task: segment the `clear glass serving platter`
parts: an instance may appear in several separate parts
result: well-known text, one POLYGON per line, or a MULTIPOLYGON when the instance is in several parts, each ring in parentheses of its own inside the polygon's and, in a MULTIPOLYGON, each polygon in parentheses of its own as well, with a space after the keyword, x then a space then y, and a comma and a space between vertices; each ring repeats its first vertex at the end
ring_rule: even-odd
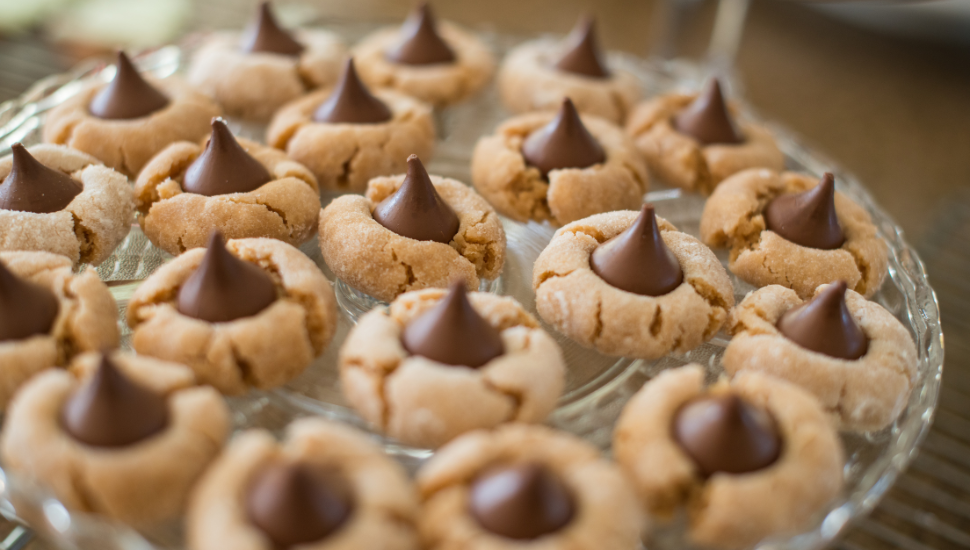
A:
MULTIPOLYGON (((910 461, 932 420, 942 372, 943 344, 938 305, 919 258, 903 239, 900 231, 855 178, 802 145, 782 128, 769 124, 778 135, 789 169, 820 175, 823 171, 835 171, 840 189, 868 210, 890 249, 889 277, 874 298, 907 326, 919 350, 918 379, 906 409, 891 427, 877 432, 841 435, 848 459, 844 469, 845 491, 812 521, 810 529, 796 536, 763 541, 761 548, 813 549, 828 545, 856 517, 870 511, 910 461)), ((672 355, 653 361, 610 358, 579 346, 545 326, 562 347, 568 365, 567 388, 548 424, 581 436, 608 452, 613 425, 625 402, 647 381, 662 370, 693 362, 706 366, 710 381, 722 374, 721 357, 729 337, 723 333, 689 353, 672 355)), ((300 376, 281 389, 229 399, 237 431, 257 426, 278 433, 293 418, 317 414, 351 424, 368 432, 413 472, 432 452, 399 444, 375 433, 344 403, 339 386, 336 360, 338 348, 360 314, 378 303, 336 280, 323 261, 315 239, 300 247, 335 284, 342 315, 333 344, 300 376)), ((141 534, 99 517, 68 510, 47 491, 0 469, 0 513, 21 522, 63 548, 130 549, 183 548, 182 532, 178 523, 141 534)), ((470 158, 475 142, 507 117, 492 86, 470 101, 437 113, 439 141, 428 171, 470 183, 470 158)), ((0 157, 16 142, 37 143, 46 112, 77 92, 91 79, 109 80, 115 69, 102 63, 89 63, 70 73, 42 80, 19 99, 0 105, 0 157)), ((508 239, 507 263, 499 279, 483 283, 482 290, 513 296, 535 314, 531 277, 532 264, 555 232, 550 225, 503 220, 508 239)), ((100 276, 111 287, 123 319, 128 298, 139 283, 171 257, 152 246, 136 225, 117 251, 97 269, 100 276)), ((675 89, 694 89, 705 77, 700 67, 686 63, 653 61, 622 54, 611 54, 611 60, 640 76, 647 96, 675 89)), ((684 231, 697 236, 704 198, 654 184, 645 199, 656 204, 657 212, 684 231)), ((183 72, 190 55, 204 37, 194 36, 180 44, 142 53, 135 60, 142 69, 160 77, 183 72)), ((683 517, 646 535, 646 548, 684 548, 683 517)), ((230 119, 234 132, 262 141, 265 126, 230 119)), ((327 26, 353 42, 374 25, 341 24, 327 26)), ((522 39, 482 34, 499 56, 522 39)), ((737 301, 754 288, 732 276, 737 301)), ((130 347, 128 327, 122 324, 123 347, 130 347)), ((728 252, 716 251, 726 266, 728 252)))

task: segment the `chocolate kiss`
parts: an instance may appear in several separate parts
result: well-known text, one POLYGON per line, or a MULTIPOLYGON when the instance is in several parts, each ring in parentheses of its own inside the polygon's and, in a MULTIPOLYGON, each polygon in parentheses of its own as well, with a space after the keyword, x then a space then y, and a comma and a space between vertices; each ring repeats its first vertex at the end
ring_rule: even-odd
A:
POLYGON ((416 155, 412 155, 407 158, 408 168, 406 176, 400 188, 394 193, 379 203, 373 212, 374 219, 383 226, 399 235, 422 241, 433 241, 448 244, 457 233, 460 223, 454 211, 437 193, 424 166, 416 155))
POLYGON ((4 264, 0 261, 0 342, 26 339, 35 335, 47 334, 51 331, 59 311, 59 304, 55 295, 49 290, 41 286, 22 279, 10 271, 4 264))
POLYGON ((705 145, 714 144, 735 144, 743 142, 744 138, 736 127, 726 106, 719 82, 716 78, 711 78, 705 88, 695 100, 674 117, 673 124, 676 130, 683 134, 689 135, 705 145))
POLYGON ((408 18, 402 26, 400 32, 399 42, 385 54, 388 59, 399 64, 416 65, 428 65, 454 62, 456 58, 452 49, 438 34, 434 17, 427 3, 422 3, 408 18))
POLYGON ((186 192, 209 196, 237 193, 243 193, 255 190, 272 179, 267 169, 240 146, 223 120, 216 117, 212 122, 212 133, 210 139, 203 152, 186 170, 182 186, 186 192))
POLYGON ((558 69, 567 72, 597 78, 608 78, 610 74, 603 62, 595 31, 595 19, 587 15, 579 20, 574 28, 566 39, 567 49, 552 66, 558 69))
POLYGON ((847 285, 845 281, 839 281, 830 285, 811 300, 788 311, 778 320, 777 327, 782 334, 797 344, 812 351, 840 359, 855 360, 865 355, 868 348, 868 339, 848 310, 845 300, 847 285))
POLYGON ((178 311, 184 315, 212 323, 228 322, 259 313, 276 300, 276 288, 271 278, 259 267, 235 257, 226 249, 224 239, 220 232, 214 231, 210 237, 207 250, 202 261, 193 274, 187 278, 178 292, 177 301, 178 311))
POLYGON ((134 444, 162 431, 167 426, 169 417, 166 398, 137 384, 122 373, 107 356, 103 355, 99 366, 95 373, 69 397, 62 411, 62 425, 77 440, 88 445, 100 447, 120 447, 134 444))
POLYGON ((606 156, 601 145, 584 125, 570 98, 565 98, 555 119, 543 127, 531 133, 525 140, 522 146, 522 154, 527 163, 538 168, 545 178, 551 170, 569 168, 584 168, 606 161, 606 156))
POLYGON ((526 463, 494 469, 477 478, 471 488, 470 507, 473 517, 487 530, 504 537, 515 539, 534 539, 560 530, 572 520, 574 513, 574 503, 569 491, 563 482, 545 466, 537 463, 526 463))
POLYGON ((270 8, 270 2, 262 2, 256 19, 247 29, 241 42, 241 51, 252 53, 269 53, 296 56, 302 53, 304 46, 278 25, 270 8))
POLYGON ((89 105, 89 112, 96 117, 103 119, 132 119, 144 117, 164 108, 169 104, 169 99, 165 95, 143 79, 124 52, 118 51, 116 67, 116 74, 113 80, 96 94, 89 105))
POLYGON ((17 143, 12 146, 12 166, 10 172, 0 185, 0 209, 37 213, 50 213, 63 210, 84 188, 67 174, 47 167, 35 159, 22 144, 17 143))
POLYGON ((621 233, 595 248, 590 259, 590 265, 593 271, 612 286, 632 293, 649 296, 660 296, 671 292, 683 282, 683 273, 678 260, 663 241, 657 222, 653 205, 645 204, 631 226, 621 233))
POLYGON ((796 244, 812 248, 828 250, 840 248, 845 240, 835 209, 835 187, 834 176, 830 173, 825 173, 820 183, 805 192, 784 194, 769 202, 764 211, 764 217, 767 229, 796 244))
POLYGON ((392 114, 389 108, 372 94, 360 79, 354 65, 354 61, 351 57, 346 63, 344 71, 340 80, 331 94, 315 111, 313 118, 316 122, 333 123, 368 124, 384 122, 391 119, 392 114))
POLYGON ((277 548, 287 548, 320 540, 334 533, 346 522, 353 510, 352 489, 342 475, 333 469, 297 462, 286 462, 279 460, 268 465, 256 474, 246 497, 246 508, 250 521, 268 536, 277 548))
POLYGON ((719 472, 739 474, 760 470, 774 463, 780 454, 781 439, 774 421, 768 412, 749 404, 735 394, 715 395, 708 394, 690 401, 679 410, 674 419, 673 429, 675 438, 684 451, 692 458, 700 471, 705 477, 719 472))
POLYGON ((447 294, 432 308, 407 324, 402 331, 402 344, 409 353, 449 365, 477 368, 504 353, 504 347, 499 331, 478 314, 468 300, 465 285, 462 281, 455 281, 451 285, 447 294))

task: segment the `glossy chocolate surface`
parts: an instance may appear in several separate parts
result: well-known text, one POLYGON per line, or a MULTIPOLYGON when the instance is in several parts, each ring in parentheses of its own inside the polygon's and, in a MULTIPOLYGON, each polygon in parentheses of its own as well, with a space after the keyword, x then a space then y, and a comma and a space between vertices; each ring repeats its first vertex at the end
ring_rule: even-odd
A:
POLYGON ((637 294, 651 296, 659 296, 669 293, 683 283, 683 272, 677 259, 663 241, 657 221, 653 205, 645 204, 631 226, 622 233, 598 246, 593 252, 590 259, 590 265, 593 271, 612 286, 637 294))
POLYGON ((256 20, 251 23, 244 33, 240 46, 241 51, 252 53, 270 53, 291 56, 298 56, 303 52, 304 46, 296 40, 285 30, 279 26, 272 13, 269 2, 261 2, 256 20))
POLYGON ((317 122, 330 123, 369 124, 386 122, 392 118, 392 112, 384 103, 373 95, 360 79, 355 67, 353 57, 347 60, 341 78, 328 98, 314 111, 313 120, 317 122))
POLYGON ((835 187, 834 176, 830 173, 825 173, 819 185, 800 193, 791 193, 778 196, 767 205, 764 211, 764 217, 767 229, 798 245, 825 250, 840 248, 845 241, 845 237, 838 219, 835 207, 835 187))
POLYGON ((8 269, 4 263, 0 260, 0 342, 23 340, 33 336, 50 334, 59 311, 59 303, 55 294, 46 288, 20 278, 8 269))
POLYGON ((591 133, 587 130, 570 98, 565 98, 555 119, 545 126, 534 131, 523 141, 522 154, 527 164, 538 168, 546 178, 551 170, 570 168, 584 168, 606 161, 606 155, 601 145, 591 133))
POLYGON ((397 191, 380 202, 373 212, 374 219, 383 226, 399 235, 421 241, 432 241, 449 244, 458 231, 460 224, 457 214, 438 194, 425 168, 416 155, 412 155, 407 159, 408 167, 406 176, 401 186, 397 191))
POLYGON ((10 172, 0 185, 0 209, 36 213, 49 213, 61 211, 70 204, 73 199, 83 191, 83 187, 70 176, 60 171, 45 166, 33 157, 21 143, 15 143, 12 147, 12 166, 10 172))
POLYGON ((673 122, 674 128, 679 132, 692 137, 704 145, 719 144, 736 144, 744 142, 744 138, 737 127, 728 109, 721 91, 720 83, 716 78, 712 78, 707 83, 705 87, 695 100, 674 117, 673 122))
POLYGON ((206 196, 212 196, 253 191, 271 180, 271 175, 265 167, 242 148, 222 119, 218 118, 212 120, 212 131, 210 139, 201 155, 190 164, 185 173, 182 185, 184 191, 206 196))
POLYGON ((450 63, 455 61, 456 57, 454 52, 438 33, 434 16, 428 4, 423 2, 408 18, 401 27, 398 41, 386 54, 387 59, 396 63, 410 65, 426 65, 450 63))
POLYGON ((594 78, 606 78, 611 75, 602 59, 602 55, 595 31, 595 19, 587 15, 579 20, 576 26, 564 42, 565 52, 554 62, 553 66, 562 71, 594 78))
POLYGON ((123 52, 119 51, 117 55, 116 74, 112 81, 110 82, 96 94, 89 105, 89 112, 96 117, 103 119, 112 119, 125 120, 145 117, 166 107, 169 103, 169 99, 161 92, 146 81, 123 52))
POLYGON ((471 488, 470 509, 472 515, 482 527, 495 534, 511 539, 532 540, 558 531, 570 523, 575 513, 575 505, 569 490, 561 479, 547 467, 538 463, 525 463, 495 468, 488 471, 475 480, 471 488))
POLYGON ((836 358, 855 361, 865 355, 868 349, 868 338, 853 318, 846 305, 845 296, 847 285, 845 281, 839 281, 830 285, 812 299, 786 312, 778 321, 777 327, 784 336, 806 349, 836 358))

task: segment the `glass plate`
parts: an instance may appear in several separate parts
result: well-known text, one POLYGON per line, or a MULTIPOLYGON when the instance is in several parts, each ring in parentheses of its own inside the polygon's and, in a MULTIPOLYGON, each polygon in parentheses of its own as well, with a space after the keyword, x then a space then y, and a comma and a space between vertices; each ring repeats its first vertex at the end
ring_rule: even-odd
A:
MULTIPOLYGON (((943 360, 943 345, 938 306, 918 256, 904 241, 899 229, 876 205, 854 177, 801 146, 786 130, 769 124, 777 134, 789 168, 818 175, 827 170, 836 173, 839 189, 867 209, 890 249, 889 277, 874 298, 907 326, 919 350, 918 379, 907 406, 893 425, 878 432, 841 435, 848 459, 844 469, 845 491, 800 535, 762 542, 762 548, 812 549, 831 543, 852 519, 869 511, 912 458, 931 421, 938 393, 943 360)), ((724 332, 689 353, 670 355, 655 361, 610 358, 579 346, 545 325, 561 345, 568 365, 567 388, 548 424, 583 437, 608 452, 613 425, 627 399, 659 371, 694 361, 705 366, 710 381, 722 374, 721 357, 729 338, 724 332)), ((333 344, 304 373, 281 389, 229 399, 236 430, 261 426, 278 434, 291 419, 309 415, 327 416, 370 431, 365 422, 347 407, 340 392, 336 364, 337 350, 359 314, 377 303, 336 280, 323 261, 315 239, 300 247, 335 284, 342 315, 333 344)), ((0 470, 0 513, 23 522, 60 546, 72 548, 123 549, 182 548, 184 543, 179 525, 167 525, 142 535, 96 516, 69 511, 45 490, 0 470)), ((501 106, 493 85, 472 100, 435 114, 440 138, 428 171, 470 183, 470 158, 475 142, 508 116, 501 106)), ((0 155, 6 154, 13 142, 37 143, 46 111, 73 95, 90 79, 110 80, 114 67, 92 62, 68 74, 54 76, 39 82, 20 99, 0 105, 0 155)), ((483 290, 513 296, 535 314, 530 266, 555 232, 548 224, 503 222, 508 238, 507 262, 499 280, 483 283, 483 290)), ((128 299, 139 282, 172 257, 152 246, 136 225, 124 242, 97 270, 117 300, 122 320, 128 299)), ((699 67, 680 62, 660 62, 611 53, 611 60, 639 76, 647 96, 669 90, 695 88, 705 76, 699 67)), ((704 198, 654 184, 645 198, 656 205, 658 214, 689 234, 697 236, 704 198)), ((135 60, 142 69, 160 77, 184 71, 186 60, 203 37, 195 36, 180 44, 142 53, 135 60)), ((644 543, 651 548, 685 548, 682 518, 653 531, 644 543)), ((432 452, 402 445, 371 432, 390 454, 414 471, 432 452)), ((264 126, 230 119, 234 132, 262 141, 264 126)), ((373 26, 343 24, 329 27, 353 42, 373 26)), ((519 40, 512 37, 482 34, 500 55, 519 40)), ((731 275, 737 302, 754 288, 731 275)), ((122 325, 124 347, 130 347, 128 326, 122 325)), ((726 266, 728 251, 720 250, 717 255, 726 266)))

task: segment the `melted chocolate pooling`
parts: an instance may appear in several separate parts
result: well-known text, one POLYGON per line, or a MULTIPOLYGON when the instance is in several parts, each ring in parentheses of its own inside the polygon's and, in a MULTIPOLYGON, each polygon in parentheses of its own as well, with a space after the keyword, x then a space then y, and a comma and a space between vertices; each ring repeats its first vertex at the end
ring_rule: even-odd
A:
POLYGON ((245 151, 232 134, 228 127, 222 119, 217 118, 212 120, 212 133, 210 139, 203 152, 186 170, 182 187, 186 192, 209 196, 237 193, 243 193, 255 190, 271 180, 271 175, 263 165, 245 151))
POLYGON ((134 444, 160 432, 167 426, 169 417, 166 398, 132 381, 119 370, 107 356, 103 355, 99 366, 93 375, 78 388, 68 399, 62 411, 62 425, 77 440, 88 445, 100 447, 121 447, 134 444))
POLYGON ((386 57, 395 63, 410 65, 425 65, 451 63, 455 61, 456 57, 452 49, 437 32, 435 20, 428 3, 422 3, 408 18, 402 26, 400 32, 399 42, 386 52, 386 57))
POLYGON ((296 40, 285 30, 279 26, 274 17, 270 8, 270 2, 261 2, 256 20, 247 29, 243 37, 240 47, 242 51, 252 53, 270 53, 291 56, 298 56, 303 52, 304 46, 296 40))
POLYGON ((63 210, 84 188, 68 175, 44 165, 34 158, 21 143, 17 143, 12 146, 12 164, 10 172, 0 185, 0 209, 37 213, 50 213, 63 210))
POLYGON ((486 472, 474 481, 471 489, 470 502, 471 513, 481 526, 491 532, 507 538, 525 540, 534 539, 556 532, 570 523, 575 513, 574 501, 568 489, 560 478, 541 463, 525 463, 497 468, 486 472))
POLYGON ((566 47, 565 51, 552 66, 562 71, 594 78, 608 78, 610 74, 602 60, 602 56, 596 35, 594 18, 587 15, 579 20, 577 24, 565 41, 566 47))
POLYGON ((460 223, 456 213, 438 194, 424 166, 415 154, 407 158, 408 168, 406 176, 400 188, 378 204, 373 212, 374 219, 384 227, 402 236, 421 241, 432 241, 449 244, 458 231, 460 223))
POLYGON ((59 311, 59 303, 53 292, 41 286, 22 279, 10 271, 4 264, 0 261, 0 342, 22 340, 37 335, 47 334, 51 331, 59 311))
POLYGON ((269 464, 256 474, 246 497, 246 509, 251 522, 270 538, 277 548, 287 548, 324 539, 341 528, 353 512, 353 496, 351 487, 343 475, 333 469, 299 462, 285 462, 281 460, 269 464))
POLYGON ((788 311, 779 319, 777 326, 780 332, 790 340, 809 350, 836 358, 855 361, 865 355, 868 349, 868 339, 848 310, 845 300, 847 285, 845 281, 839 281, 830 285, 811 300, 788 311))
POLYGON ((707 394, 691 400, 678 411, 674 419, 673 431, 675 438, 682 448, 693 460, 702 474, 707 477, 719 472, 734 474, 741 474, 760 470, 774 463, 780 454, 782 442, 775 422, 768 412, 751 405, 735 394, 707 394))
POLYGON ((722 94, 720 84, 716 78, 712 78, 698 97, 677 115, 673 118, 673 125, 678 132, 691 136, 705 145, 716 144, 736 144, 744 142, 744 138, 737 128, 729 112, 722 94))
POLYGON ((96 117, 103 119, 133 119, 147 116, 166 107, 169 103, 169 99, 165 95, 143 79, 124 52, 119 51, 117 57, 116 74, 112 81, 96 94, 89 105, 89 112, 96 117))
POLYGON ((340 80, 329 97, 318 107, 313 116, 314 121, 326 123, 371 124, 384 122, 391 119, 392 113, 386 105, 372 94, 360 79, 354 65, 354 61, 351 57, 346 63, 344 71, 340 80))
POLYGON ((504 346, 499 331, 478 314, 469 302, 464 283, 460 281, 454 281, 445 297, 432 308, 407 324, 402 333, 402 344, 409 353, 450 365, 477 368, 504 353, 504 346))
POLYGON ((606 155, 601 145, 585 127, 570 98, 565 98, 555 119, 545 126, 534 131, 523 141, 522 154, 527 163, 538 168, 542 173, 543 177, 547 177, 550 171, 567 168, 584 168, 606 161, 606 155))
POLYGON ((196 270, 182 285, 177 295, 177 310, 184 315, 212 323, 221 323, 255 315, 265 309, 276 300, 276 288, 271 278, 257 266, 237 258, 226 250, 224 238, 220 232, 214 231, 210 238, 205 256, 196 270))
POLYGON ((782 195, 769 202, 764 211, 764 217, 767 229, 796 244, 812 248, 828 250, 840 248, 846 240, 835 210, 835 187, 834 176, 830 173, 825 173, 820 183, 814 187, 801 193, 791 193, 782 195))
POLYGON ((628 229, 594 249, 590 259, 590 264, 593 271, 612 286, 636 294, 651 296, 660 296, 671 292, 683 282, 683 273, 679 262, 663 241, 657 222, 653 205, 644 204, 640 214, 628 229))

